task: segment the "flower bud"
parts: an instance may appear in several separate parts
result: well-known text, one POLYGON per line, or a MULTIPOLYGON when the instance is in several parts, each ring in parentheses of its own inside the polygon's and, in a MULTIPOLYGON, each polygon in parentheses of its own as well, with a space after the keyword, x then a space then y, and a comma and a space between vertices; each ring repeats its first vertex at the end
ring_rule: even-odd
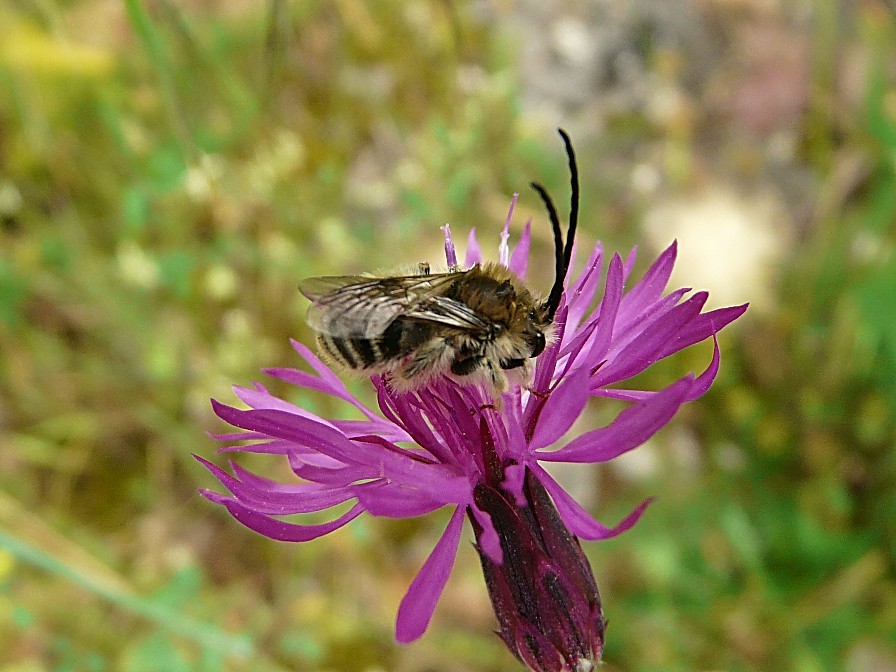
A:
MULTIPOLYGON (((490 478, 476 486, 473 498, 478 509, 489 514, 500 539, 503 561, 499 565, 477 546, 490 597, 500 626, 499 634, 511 651, 535 672, 591 672, 600 660, 603 647, 605 626, 599 593, 590 566, 578 540, 566 527, 546 490, 530 471, 526 470, 522 491, 525 502, 522 506, 490 478)), ((470 516, 478 542, 484 529, 470 516)))

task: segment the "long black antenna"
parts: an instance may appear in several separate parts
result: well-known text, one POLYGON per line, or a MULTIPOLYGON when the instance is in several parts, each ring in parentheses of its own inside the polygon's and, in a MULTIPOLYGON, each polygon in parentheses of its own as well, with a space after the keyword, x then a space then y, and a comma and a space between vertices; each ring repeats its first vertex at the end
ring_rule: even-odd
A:
POLYGON ((577 226, 579 203, 579 185, 577 165, 575 155, 569 135, 560 127, 558 131, 564 142, 569 164, 571 189, 571 193, 569 223, 565 245, 563 239, 561 227, 556 208, 548 192, 541 184, 534 181, 531 185, 537 192, 543 201, 548 212, 552 227, 555 246, 555 280, 550 293, 544 305, 548 313, 548 319, 552 320, 559 305, 563 290, 563 285, 571 263, 573 245, 577 226))
POLYGON ((568 271, 571 263, 573 247, 577 226, 579 206, 579 184, 577 164, 575 154, 570 137, 563 128, 558 128, 558 132, 561 136, 564 142, 567 155, 570 174, 570 183, 571 187, 570 206, 569 224, 567 232, 566 245, 564 255, 564 278, 568 271))
POLYGON ((532 182, 531 187, 536 190, 542 199, 549 215, 553 230, 555 247, 555 280, 548 298, 544 304, 548 311, 548 319, 552 321, 562 293, 565 274, 564 269, 565 265, 564 248, 559 218, 551 197, 542 185, 536 182, 532 182))

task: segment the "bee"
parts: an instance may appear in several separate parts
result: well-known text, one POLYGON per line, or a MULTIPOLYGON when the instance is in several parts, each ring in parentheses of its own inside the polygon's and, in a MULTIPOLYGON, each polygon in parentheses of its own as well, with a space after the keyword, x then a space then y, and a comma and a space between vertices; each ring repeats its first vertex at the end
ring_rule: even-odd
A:
POLYGON ((318 348, 324 358, 347 369, 368 374, 382 374, 395 391, 415 390, 443 376, 464 384, 486 384, 497 400, 513 382, 525 386, 531 381, 532 359, 541 354, 554 337, 553 323, 571 261, 573 243, 577 224, 579 191, 577 163, 570 138, 563 129, 558 129, 565 145, 571 178, 571 206, 565 243, 556 209, 548 192, 538 183, 531 184, 543 201, 551 221, 555 251, 555 281, 546 299, 529 290, 511 270, 497 263, 477 264, 466 270, 454 268, 444 273, 429 273, 429 265, 421 262, 416 273, 391 277, 337 276, 311 278, 300 283, 300 291, 312 302, 306 320, 317 335, 318 348))

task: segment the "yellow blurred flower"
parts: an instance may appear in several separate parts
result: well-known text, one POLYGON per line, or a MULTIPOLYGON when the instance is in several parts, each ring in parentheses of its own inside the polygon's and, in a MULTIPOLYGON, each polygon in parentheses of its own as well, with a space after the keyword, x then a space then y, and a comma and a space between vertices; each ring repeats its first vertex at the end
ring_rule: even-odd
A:
POLYGON ((39 75, 71 75, 89 77, 96 77, 108 74, 114 66, 115 56, 111 51, 76 43, 64 38, 52 35, 33 26, 20 23, 17 27, 13 27, 0 43, 0 64, 11 69, 39 75))

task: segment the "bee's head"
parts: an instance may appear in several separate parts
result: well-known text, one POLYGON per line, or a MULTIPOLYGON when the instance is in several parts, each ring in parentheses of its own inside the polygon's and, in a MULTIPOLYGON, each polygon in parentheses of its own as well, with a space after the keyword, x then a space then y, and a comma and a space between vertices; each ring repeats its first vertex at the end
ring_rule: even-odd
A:
POLYGON ((527 322, 524 334, 524 339, 530 351, 529 357, 531 358, 539 356, 545 348, 552 335, 551 327, 552 317, 548 315, 547 308, 544 303, 533 306, 527 316, 527 322))
MULTIPOLYGON (((544 203, 549 215, 552 226, 555 246, 555 279, 550 294, 542 305, 547 324, 552 322, 560 301, 571 261, 573 245, 577 224, 579 201, 579 192, 578 173, 575 155, 570 138, 563 129, 557 129, 565 144, 570 172, 571 192, 569 222, 565 244, 564 242, 558 215, 550 195, 541 184, 533 182, 532 187, 538 192, 544 203)), ((532 356, 536 356, 544 349, 545 337, 542 331, 539 348, 537 340, 532 343, 537 351, 532 356)))
POLYGON ((520 349, 520 354, 527 358, 538 357, 554 338, 554 331, 553 320, 548 314, 548 310, 543 301, 537 301, 534 296, 526 292, 527 301, 522 302, 520 316, 521 320, 516 332, 522 340, 524 345, 520 349))
POLYGON ((529 343, 531 347, 530 359, 536 357, 546 348, 546 337, 543 331, 538 330, 533 333, 529 343))

